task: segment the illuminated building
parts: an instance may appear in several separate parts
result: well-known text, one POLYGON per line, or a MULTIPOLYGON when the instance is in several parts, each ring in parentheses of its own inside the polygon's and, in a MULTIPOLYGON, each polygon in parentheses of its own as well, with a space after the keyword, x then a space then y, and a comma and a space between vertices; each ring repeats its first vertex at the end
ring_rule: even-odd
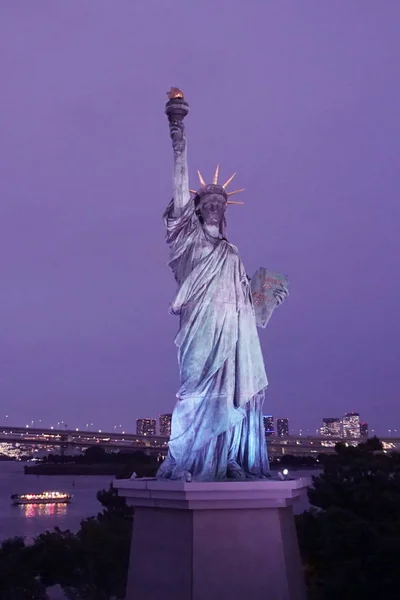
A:
POLYGON ((164 435, 169 437, 171 434, 171 424, 172 414, 163 414, 159 416, 159 427, 160 435, 164 435))
POLYGON ((18 459, 21 455, 22 454, 21 450, 19 446, 15 446, 11 443, 0 443, 0 455, 3 455, 11 458, 15 458, 18 459))
POLYGON ((360 425, 360 433, 361 437, 366 438, 368 438, 368 423, 366 422, 361 422, 360 425))
POLYGON ((360 438, 360 420, 359 413, 345 413, 342 423, 343 423, 343 438, 360 438))
POLYGON ((269 415, 264 415, 263 417, 263 421, 264 425, 265 435, 269 437, 275 435, 274 418, 273 416, 269 415))
POLYGON ((136 419, 136 434, 146 436, 156 436, 156 419, 136 419))
POLYGON ((331 418, 323 418, 322 423, 323 423, 320 432, 321 436, 326 437, 341 437, 341 422, 340 418, 334 417, 335 418, 329 417, 331 418))
POLYGON ((289 436, 289 422, 287 418, 279 418, 281 419, 277 419, 277 433, 278 437, 284 437, 289 436))

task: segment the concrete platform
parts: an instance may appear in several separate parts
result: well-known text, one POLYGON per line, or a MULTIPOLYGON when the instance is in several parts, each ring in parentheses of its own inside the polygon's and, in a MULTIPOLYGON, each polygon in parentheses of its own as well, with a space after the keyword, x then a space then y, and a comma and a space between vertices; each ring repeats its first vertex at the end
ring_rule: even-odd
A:
POLYGON ((281 481, 221 482, 202 483, 198 482, 164 481, 152 479, 118 480, 113 483, 129 504, 135 507, 135 513, 128 582, 127 600, 266 600, 305 600, 305 589, 292 508, 294 500, 304 493, 312 481, 308 478, 281 481))

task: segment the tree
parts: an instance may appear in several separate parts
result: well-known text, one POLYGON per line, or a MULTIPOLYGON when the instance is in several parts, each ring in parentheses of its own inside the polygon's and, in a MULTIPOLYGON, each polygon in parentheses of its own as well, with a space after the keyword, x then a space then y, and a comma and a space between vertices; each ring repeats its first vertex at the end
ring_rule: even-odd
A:
POLYGON ((37 572, 44 586, 59 584, 68 598, 72 600, 108 600, 112 598, 123 598, 125 593, 132 527, 133 510, 126 505, 125 499, 118 496, 116 491, 111 484, 109 490, 103 490, 98 493, 98 498, 105 509, 95 517, 83 520, 77 534, 57 529, 40 535, 34 540, 33 553, 37 572))
POLYGON ((90 518, 83 521, 79 532, 75 535, 68 531, 57 530, 42 534, 36 539, 33 548, 38 572, 44 585, 48 586, 59 584, 68 598, 72 600, 109 600, 113 598, 123 598, 125 593, 131 534, 131 523, 125 519, 107 514, 103 514, 96 518, 90 518))
POLYGON ((133 516, 133 508, 128 506, 125 498, 118 495, 118 490, 113 487, 112 482, 108 490, 102 490, 97 493, 97 498, 104 508, 103 512, 103 516, 110 517, 118 517, 132 520, 133 516))
POLYGON ((383 445, 381 441, 375 436, 373 438, 369 438, 366 442, 358 444, 358 448, 367 452, 379 452, 383 451, 383 445))
POLYGON ((47 600, 46 587, 41 583, 37 577, 37 573, 34 565, 32 549, 25 545, 23 538, 13 538, 3 542, 0 547, 0 593, 1 600, 47 600))
POLYGON ((106 451, 103 447, 99 446, 91 446, 87 448, 84 454, 84 462, 92 464, 95 463, 102 463, 106 461, 107 455, 106 451))
POLYGON ((316 508, 297 517, 299 540, 311 600, 336 600, 339 594, 342 600, 386 598, 384 600, 399 600, 398 558, 400 554, 400 457, 395 454, 389 455, 382 452, 379 440, 375 439, 356 448, 343 445, 337 447, 336 454, 325 458, 323 474, 313 478, 314 487, 309 490, 310 503, 316 508))
POLYGON ((109 489, 100 491, 97 496, 104 510, 95 517, 83 520, 80 529, 76 534, 56 528, 39 535, 31 546, 26 546, 22 538, 9 539, 0 546, 0 600, 47 600, 46 588, 55 585, 60 585, 67 597, 72 600, 110 600, 116 598, 123 598, 125 593, 133 518, 133 509, 127 506, 125 499, 118 496, 117 492, 111 484, 109 489))
POLYGON ((351 511, 361 518, 365 518, 372 522, 386 522, 391 523, 393 519, 400 519, 400 456, 396 454, 385 454, 374 450, 378 443, 374 442, 370 445, 364 443, 358 447, 341 448, 336 454, 328 457, 325 461, 323 474, 313 478, 314 487, 309 490, 309 500, 312 505, 325 509, 334 506, 351 511))

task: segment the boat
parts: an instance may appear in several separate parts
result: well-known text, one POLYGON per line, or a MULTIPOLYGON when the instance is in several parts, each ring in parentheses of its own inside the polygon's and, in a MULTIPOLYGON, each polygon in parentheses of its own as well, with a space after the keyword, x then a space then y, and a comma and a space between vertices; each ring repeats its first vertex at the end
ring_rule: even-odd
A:
POLYGON ((12 503, 16 505, 23 504, 40 504, 69 503, 72 499, 72 495, 67 493, 56 491, 46 491, 46 492, 27 494, 13 494, 11 497, 12 503))

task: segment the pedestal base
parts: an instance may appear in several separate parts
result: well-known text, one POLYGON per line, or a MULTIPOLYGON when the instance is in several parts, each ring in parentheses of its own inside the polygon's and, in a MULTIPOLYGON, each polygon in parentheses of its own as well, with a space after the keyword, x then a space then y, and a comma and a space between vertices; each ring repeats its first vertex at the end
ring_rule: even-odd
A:
POLYGON ((161 481, 152 479, 122 480, 114 482, 121 496, 126 497, 128 504, 135 506, 135 513, 126 600, 305 600, 305 590, 292 508, 293 501, 304 492, 311 480, 303 479, 284 481, 194 483, 161 481))

